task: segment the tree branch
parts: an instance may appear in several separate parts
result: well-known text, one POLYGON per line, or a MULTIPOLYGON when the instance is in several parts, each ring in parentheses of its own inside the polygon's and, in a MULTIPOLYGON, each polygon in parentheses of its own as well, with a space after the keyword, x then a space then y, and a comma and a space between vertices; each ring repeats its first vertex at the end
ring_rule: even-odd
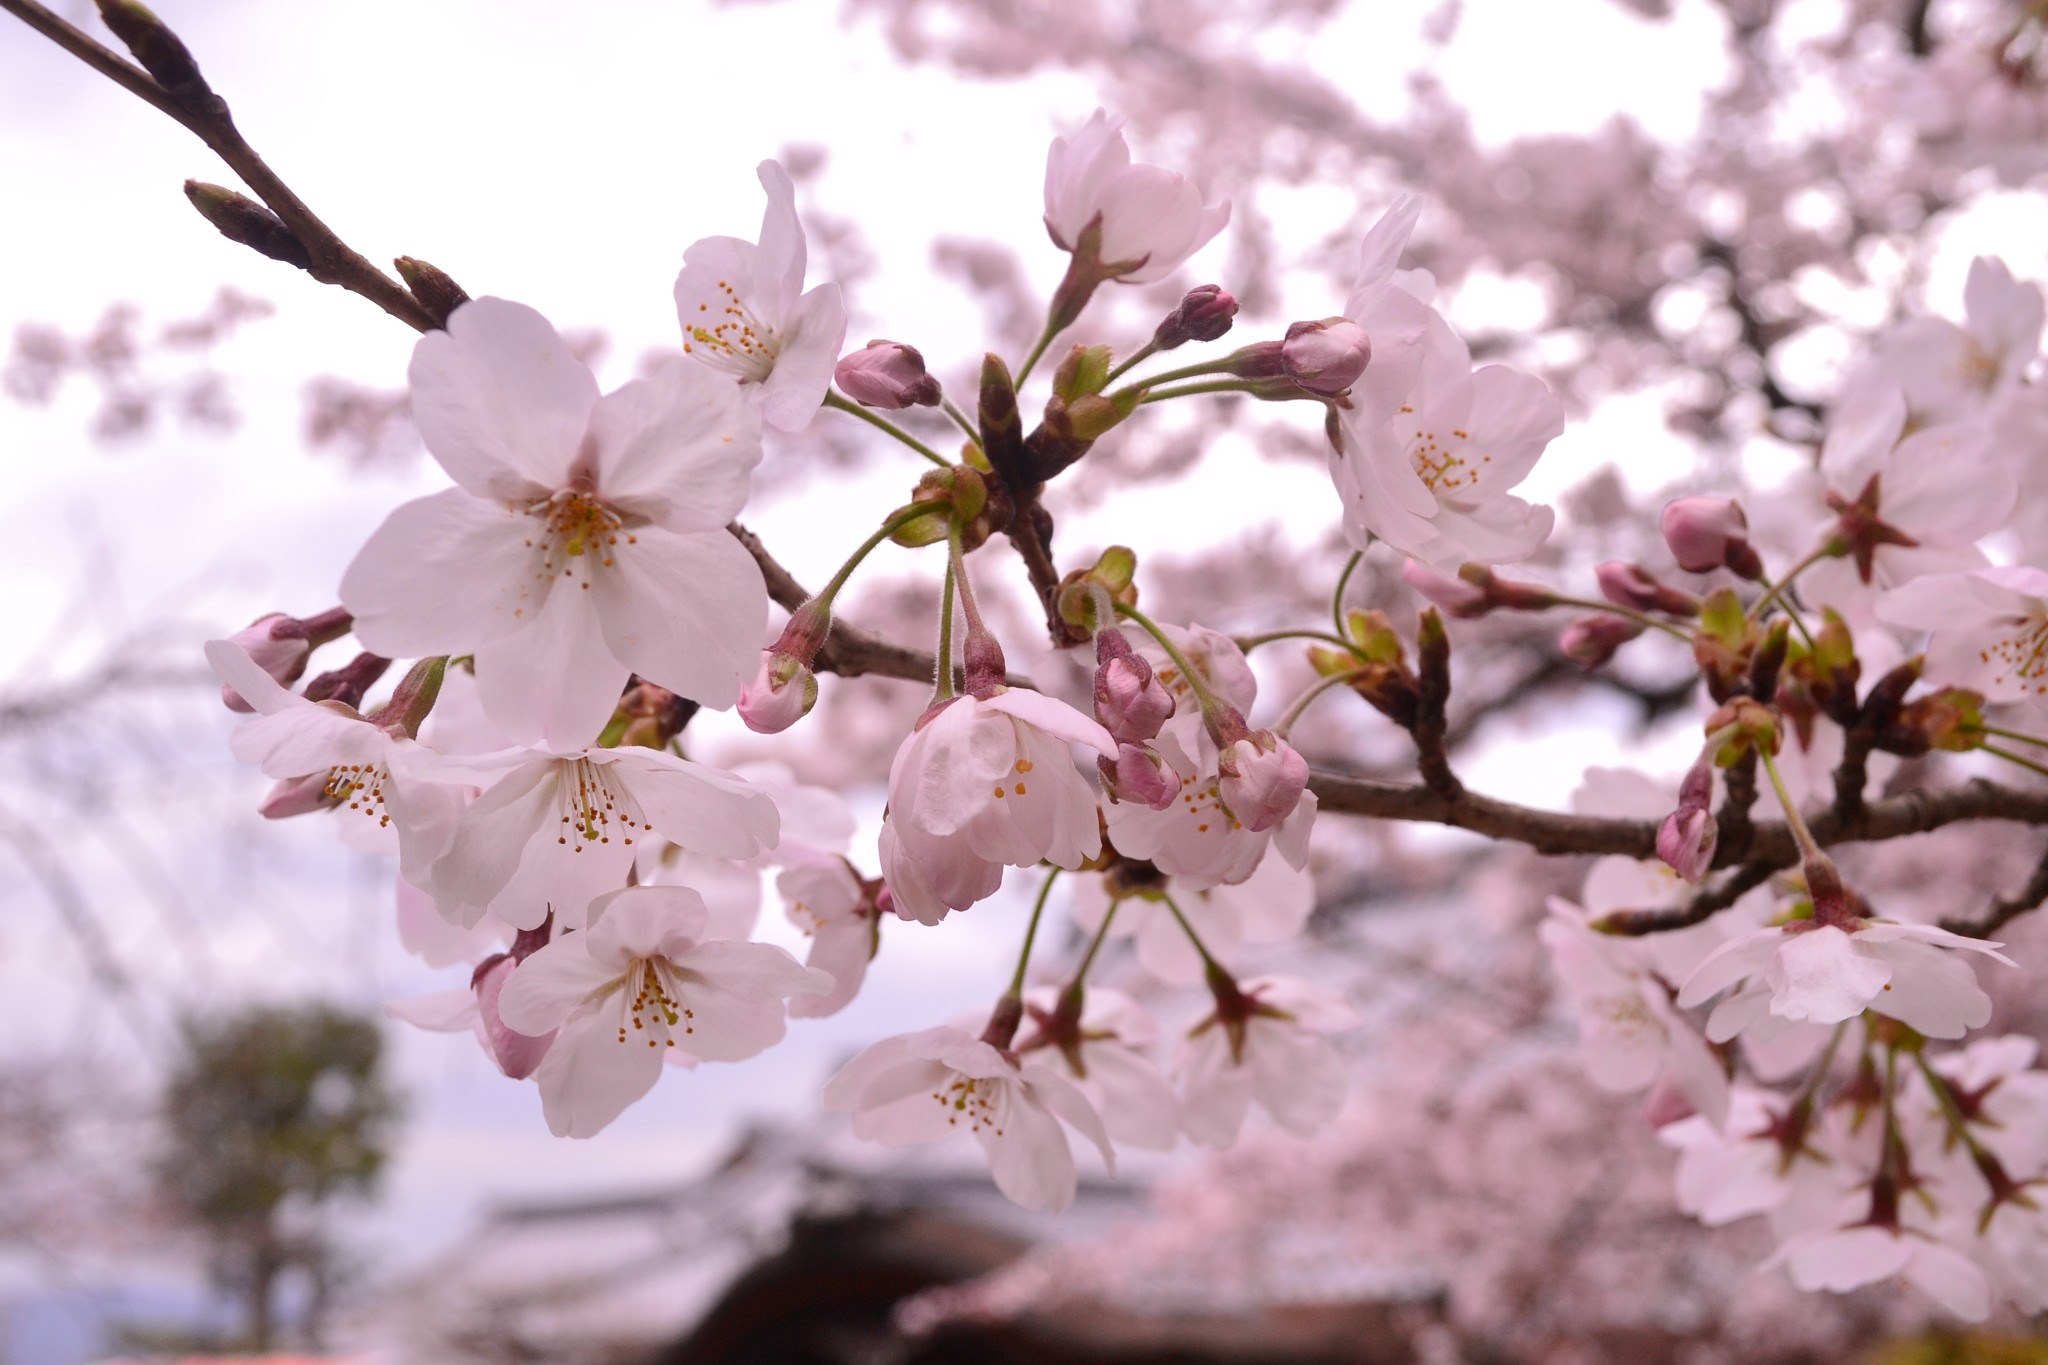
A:
POLYGON ((1984 918, 1976 920, 1955 917, 1943 920, 1940 927, 1951 932, 1975 938, 1988 938, 2017 916, 2038 907, 2048 900, 2048 848, 2044 848, 2041 859, 2024 887, 2013 895, 1994 898, 1984 918))

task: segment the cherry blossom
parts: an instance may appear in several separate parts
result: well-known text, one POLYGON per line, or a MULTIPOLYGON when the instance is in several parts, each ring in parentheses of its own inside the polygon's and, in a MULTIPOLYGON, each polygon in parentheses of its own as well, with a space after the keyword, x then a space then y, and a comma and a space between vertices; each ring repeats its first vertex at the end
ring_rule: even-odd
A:
POLYGON ((1924 925, 1858 919, 1845 926, 1797 920, 1729 941, 1704 960, 1682 986, 1678 1005, 1690 1008, 1741 982, 1740 988, 1717 1005, 1707 1023, 1708 1039, 1720 1043, 1752 1029, 1768 1036, 1783 1029, 1775 1020, 1833 1024, 1855 1018, 1867 1009, 1898 1020, 1932 1038, 1958 1038, 1989 1020, 1992 1005, 1966 962, 1949 950, 1971 952, 2016 966, 1997 949, 2001 946, 1924 925))
POLYGON ((2048 572, 2021 565, 1987 567, 1963 574, 1929 575, 1904 584, 1885 594, 1875 606, 1879 619, 1891 625, 1933 633, 1927 645, 1925 676, 1929 682, 1970 688, 1991 702, 2036 701, 2048 696, 2048 572))
POLYGON ((1861 1224, 1803 1234, 1787 1241, 1772 1262, 1785 1264, 1794 1282, 1803 1289, 1841 1292, 1895 1278, 1906 1280, 1963 1321, 1980 1322, 1990 1316, 1990 1284, 1982 1269, 1964 1254, 1931 1235, 1907 1228, 1861 1224))
POLYGON ((594 898, 623 883, 640 841, 655 833, 689 849, 731 859, 751 857, 776 844, 779 821, 773 800, 740 778, 655 749, 622 747, 560 753, 511 753, 443 765, 443 774, 496 780, 463 812, 445 855, 433 867, 430 885, 444 916, 469 926, 488 912, 518 928, 535 928, 552 912, 558 925, 575 927, 594 898))
POLYGON ((760 455, 757 425, 736 393, 699 368, 676 363, 600 398, 595 380, 545 318, 520 304, 484 297, 457 309, 447 328, 421 337, 411 364, 412 410, 425 444, 459 486, 403 505, 375 532, 344 574, 340 592, 363 647, 388 655, 472 654, 484 710, 510 736, 568 747, 587 743, 602 731, 631 672, 713 708, 729 706, 753 666, 767 616, 766 592, 755 562, 724 529, 746 500, 750 472, 760 455))
POLYGON ((592 1137, 653 1087, 661 1072, 665 1051, 678 1048, 703 1061, 738 1061, 758 1054, 784 1037, 786 999, 831 990, 828 975, 799 965, 787 952, 771 945, 702 939, 708 913, 700 896, 684 887, 636 887, 608 893, 590 905, 590 928, 565 934, 517 965, 497 1001, 504 1023, 522 1034, 557 1034, 535 1073, 550 1131, 565 1137, 592 1137))
POLYGON ((1024 1059, 1026 1075, 1044 1069, 1066 1077, 1080 1088, 1100 1115, 1113 1142, 1146 1150, 1165 1151, 1176 1145, 1180 1129, 1177 1099, 1171 1086, 1146 1054, 1159 1041, 1159 1026, 1136 1002, 1122 992, 1100 987, 1087 988, 1079 1018, 1065 1046, 1060 1041, 1059 991, 1051 986, 1028 991, 1024 999, 1036 1029, 1021 1040, 1016 1051, 1024 1059))
POLYGON ((1073 1201, 1079 1176, 1063 1123, 1093 1143, 1113 1172, 1114 1156, 1103 1121, 1079 1087, 1048 1067, 1022 1068, 1013 1057, 956 1026, 944 1025, 882 1040, 855 1056, 826 1085, 822 1099, 827 1110, 851 1113, 855 1136, 889 1146, 921 1145, 970 1132, 985 1151, 997 1187, 1010 1199, 1026 1209, 1060 1212, 1073 1201))
POLYGON ((1084 237, 1093 227, 1099 234, 1092 253, 1104 276, 1129 284, 1146 284, 1168 276, 1228 224, 1229 202, 1204 206, 1198 189, 1184 177, 1152 165, 1133 163, 1121 132, 1122 123, 1099 108, 1072 138, 1055 137, 1048 153, 1045 181, 1045 224, 1055 243, 1069 253, 1084 249, 1084 237))
POLYGON ((759 407, 763 420, 778 431, 799 432, 810 424, 830 388, 848 320, 838 285, 830 283, 803 292, 808 244, 795 208, 793 184, 785 168, 773 160, 762 162, 757 171, 768 201, 757 243, 721 236, 701 239, 688 248, 673 290, 686 353, 715 371, 732 375, 759 407))
POLYGON ((2038 351, 2044 320, 2044 304, 2040 286, 2016 281, 2004 263, 1993 257, 1978 257, 1971 262, 1964 293, 1965 319, 1960 325, 1941 317, 1911 318, 1887 330, 1861 373, 1848 381, 1851 388, 1876 373, 1899 383, 1917 424, 1924 426, 1976 416, 1987 399, 2016 389, 2038 351))
POLYGON ((806 965, 829 974, 835 984, 830 992, 791 1001, 790 1014, 796 1017, 827 1017, 844 1008, 858 993, 879 943, 879 912, 849 863, 837 856, 815 856, 792 862, 777 875, 776 889, 785 902, 788 918, 811 938, 806 965))
POLYGON ((1231 986, 1212 1013, 1196 1026, 1179 1069, 1184 1132, 1198 1144, 1220 1150, 1235 1143, 1254 1100, 1283 1128, 1299 1137, 1310 1136, 1334 1119, 1343 1107, 1349 1075, 1341 1054, 1326 1035, 1352 1027, 1358 1021, 1343 1000, 1320 988, 1292 978, 1264 977, 1231 986))
MULTIPOLYGON (((1140 966, 1160 980, 1189 987, 1203 980, 1203 960, 1163 899, 1169 896, 1212 955, 1234 961, 1240 945, 1281 943, 1298 935, 1315 906, 1316 894, 1312 875, 1276 853, 1267 854, 1248 877, 1236 884, 1207 885, 1179 877, 1167 877, 1162 896, 1141 890, 1121 897, 1109 937, 1132 939, 1140 966)), ((1085 875, 1074 879, 1073 912, 1076 924, 1087 933, 1098 932, 1112 902, 1107 878, 1085 875)))
POLYGON ((226 641, 212 641, 205 646, 205 656, 217 675, 259 714, 236 729, 229 746, 234 755, 280 781, 280 788, 266 802, 262 813, 271 816, 297 814, 325 808, 362 818, 351 823, 365 831, 373 847, 397 846, 402 876, 423 881, 451 838, 464 802, 464 794, 433 779, 433 754, 400 731, 368 721, 353 709, 336 702, 314 703, 282 688, 240 648, 226 641))
POLYGON ((1116 757, 1117 745, 1102 727, 1067 704, 1028 689, 1002 689, 987 697, 960 696, 927 715, 899 747, 891 767, 888 810, 880 846, 882 869, 900 914, 930 925, 990 894, 1000 882, 1002 865, 1031 866, 1043 861, 1074 869, 1102 847, 1094 793, 1072 762, 1067 745, 1081 742, 1108 759, 1116 757))

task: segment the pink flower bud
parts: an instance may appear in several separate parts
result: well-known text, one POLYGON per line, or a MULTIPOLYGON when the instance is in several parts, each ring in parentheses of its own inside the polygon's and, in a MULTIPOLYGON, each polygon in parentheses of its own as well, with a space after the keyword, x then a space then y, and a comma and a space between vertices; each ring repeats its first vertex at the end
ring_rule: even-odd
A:
POLYGON ((872 340, 866 347, 843 356, 836 365, 833 378, 838 387, 863 406, 894 411, 916 405, 933 406, 941 400, 941 384, 927 373, 921 353, 912 346, 885 340, 872 340))
POLYGON ((1122 742, 1116 761, 1103 757, 1097 757, 1098 770, 1106 791, 1113 801, 1142 804, 1161 812, 1171 807, 1179 796, 1182 784, 1174 773, 1167 769, 1157 755, 1146 747, 1122 742))
POLYGON ((1574 622, 1559 636, 1559 648, 1567 657, 1589 670, 1600 667, 1611 659, 1620 646, 1642 634, 1645 627, 1633 621, 1610 615, 1595 615, 1574 622))
POLYGON ((1660 523, 1665 540, 1679 566, 1689 572, 1704 573, 1724 566, 1751 580, 1761 576, 1762 564, 1748 543, 1746 516, 1739 504, 1728 498, 1705 496, 1681 498, 1665 506, 1660 523))
POLYGON ((1307 391, 1325 395, 1338 395, 1348 390, 1366 369, 1372 354, 1370 336, 1351 320, 1340 317, 1316 321, 1296 322, 1289 327, 1280 350, 1284 373, 1307 391))
POLYGON ((1171 350, 1189 341, 1214 341, 1229 331, 1239 307, 1237 300, 1220 286, 1209 284, 1190 290, 1175 310, 1161 322, 1155 332, 1153 344, 1155 351, 1171 350))
POLYGON ((329 793, 329 777, 326 770, 315 774, 285 779, 276 782, 259 805, 258 811, 265 819, 282 819, 315 812, 332 806, 334 802, 329 793))
MULTIPOLYGON (((281 685, 290 685, 303 674, 312 647, 302 623, 282 613, 269 613, 228 637, 228 642, 239 647, 261 668, 281 685)), ((233 712, 250 713, 255 709, 231 687, 223 685, 221 691, 222 703, 233 712)))
POLYGON ((1711 867, 1718 840, 1718 826, 1710 810, 1703 807, 1689 809, 1682 807, 1667 816, 1659 828, 1656 843, 1658 857, 1689 883, 1698 884, 1711 867))
POLYGON ((793 655, 763 650, 761 665, 755 679, 742 688, 735 706, 743 722, 757 733, 772 734, 784 731, 808 713, 815 704, 818 693, 817 681, 811 669, 793 655))
POLYGON ((1699 603, 1696 597, 1665 585, 1639 565, 1610 560, 1597 566, 1595 572, 1601 592, 1608 601, 1640 611, 1654 611, 1677 616, 1698 615, 1699 603))
POLYGON ((1219 794, 1224 805, 1250 832, 1261 832, 1281 822, 1294 811, 1304 791, 1309 771, 1306 760, 1289 744, 1268 730, 1261 730, 1232 744, 1219 755, 1219 794))
POLYGON ((472 983, 484 1032, 495 1063, 508 1079, 523 1080, 536 1070, 557 1036, 554 1030, 538 1037, 521 1034, 504 1024, 499 1014, 498 1003, 503 989, 516 967, 515 956, 501 953, 484 960, 473 973, 472 983))
POLYGON ((1402 579, 1427 600, 1455 618, 1470 619, 1484 616, 1494 609, 1490 594, 1482 587, 1463 578, 1444 575, 1413 559, 1408 559, 1402 571, 1402 579))
POLYGON ((1094 684, 1094 702, 1097 719, 1121 745, 1142 744, 1154 738, 1175 711, 1175 700, 1159 681, 1149 662, 1132 651, 1121 632, 1111 628, 1097 632, 1098 669, 1094 684))

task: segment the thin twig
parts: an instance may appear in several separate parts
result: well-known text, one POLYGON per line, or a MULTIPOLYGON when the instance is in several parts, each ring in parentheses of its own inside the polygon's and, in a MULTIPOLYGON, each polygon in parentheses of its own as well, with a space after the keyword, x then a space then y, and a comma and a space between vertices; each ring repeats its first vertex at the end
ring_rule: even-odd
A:
POLYGON ((2016 917, 2041 906, 2048 898, 2048 848, 2044 848, 2041 858, 2026 884, 2016 894, 1994 898, 1986 914, 1980 919, 1953 918, 1942 921, 1941 927, 1950 932, 1975 938, 1988 938, 2016 917))

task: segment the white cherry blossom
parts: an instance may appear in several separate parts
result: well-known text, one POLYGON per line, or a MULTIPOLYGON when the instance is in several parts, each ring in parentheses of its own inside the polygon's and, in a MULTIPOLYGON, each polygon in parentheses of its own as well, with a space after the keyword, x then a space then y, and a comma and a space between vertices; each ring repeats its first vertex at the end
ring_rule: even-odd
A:
POLYGON ((760 458, 757 420, 733 388, 681 360, 607 395, 549 323, 530 308, 491 297, 466 304, 416 344, 410 371, 412 412, 426 446, 459 486, 400 506, 371 537, 342 577, 341 594, 363 647, 397 657, 471 653, 484 710, 514 740, 569 747, 593 741, 608 721, 631 672, 713 708, 729 706, 754 668, 767 615, 766 592, 756 563, 724 528, 746 501, 751 470, 760 458))
POLYGON ((811 939, 805 965, 827 972, 835 982, 831 993, 794 1000, 789 1011, 795 1017, 827 1017, 844 1008, 857 995, 879 943, 879 914, 846 859, 831 855, 819 855, 789 862, 776 877, 776 889, 784 901, 788 918, 811 939))
POLYGON ((1923 576, 1888 592, 1877 602, 1877 617, 1890 625, 1933 633, 1927 645, 1924 678, 1931 684, 1970 688, 1992 702, 2039 702, 2048 697, 2048 572, 2021 565, 1987 567, 1967 573, 1923 576))
POLYGON ((1292 978, 1266 977, 1238 983, 1239 998, 1227 1012, 1221 1006, 1196 1026, 1179 1068, 1183 1130, 1197 1143, 1220 1151, 1235 1143, 1254 1100, 1288 1133, 1308 1138, 1332 1121, 1342 1109, 1349 1082, 1346 1061, 1327 1035, 1355 1026, 1357 1019, 1345 1002, 1326 990, 1292 978))
POLYGON ((1101 850, 1095 795, 1072 761, 1068 743, 1082 743, 1113 759, 1117 746, 1103 727, 1067 704, 1031 690, 1004 688, 985 698, 959 696, 925 717, 899 747, 891 766, 888 809, 880 844, 882 869, 899 914, 930 925, 990 894, 1000 882, 1002 866, 1033 866, 1042 860, 1073 869, 1101 850))
POLYGON ((1677 999, 1681 1008, 1699 1005, 1733 985, 1740 988, 1719 1003, 1707 1021, 1707 1038, 1718 1043, 1753 1030, 1769 1037, 1782 1029, 1781 1020, 1830 1025, 1858 1017, 1866 1008, 1895 1019, 1932 1038, 1958 1038, 1989 1020, 1992 1004, 1959 952, 1971 952, 2016 966, 1997 950, 2000 946, 1925 925, 1858 920, 1845 927, 1800 920, 1730 940, 1701 963, 1684 984, 1677 999))
POLYGON ((759 406, 764 422, 782 432, 801 432, 817 413, 830 387, 847 326, 847 315, 838 284, 828 283, 803 292, 808 253, 805 234, 795 208, 793 184, 786 170, 773 160, 761 162, 757 171, 768 201, 757 243, 720 235, 700 240, 688 248, 673 290, 686 353, 714 370, 732 376, 759 406))
POLYGON ((1073 137, 1056 137, 1049 148, 1045 181, 1045 224, 1054 241, 1063 251, 1076 251, 1089 227, 1100 217, 1097 259, 1107 275, 1128 284, 1150 283, 1169 275, 1228 224, 1229 201, 1204 207, 1199 190, 1185 177, 1153 165, 1133 163, 1121 132, 1122 123, 1099 108, 1073 137))
MULTIPOLYGON (((1941 317, 1913 318, 1886 330, 1863 373, 1880 374, 1899 383, 1917 423, 1924 426, 1981 415, 1991 400, 2016 388, 2039 349, 2045 307, 2039 285, 2016 281, 2004 263, 1995 257, 1977 257, 1971 263, 1964 291, 1965 317, 1961 325, 1941 317)), ((1849 381, 1852 389, 1862 376, 1849 381)))
POLYGON ((1079 1175, 1063 1122, 1094 1144, 1113 1173, 1114 1155, 1102 1120, 1081 1090, 1054 1070, 1022 1067, 1010 1056, 956 1026, 944 1025, 882 1040, 855 1056, 826 1085, 823 1098, 826 1109, 850 1113, 855 1136, 889 1146, 920 1145, 970 1133, 986 1153, 995 1182, 1004 1195, 1026 1209, 1059 1212, 1073 1202, 1079 1175))
POLYGON ((553 912, 558 926, 577 927, 592 899, 624 882, 642 841, 654 833, 688 849, 728 859, 749 858, 776 844, 779 820, 773 800, 738 777, 658 750, 630 746, 563 753, 516 752, 443 765, 444 774, 495 782, 462 814, 445 855, 434 865, 430 886, 444 916, 470 926, 488 912, 512 926, 532 929, 553 912))
POLYGON ((824 992, 832 986, 826 974, 803 967, 779 946, 702 938, 709 915, 700 896, 684 887, 635 887, 612 892, 591 904, 590 928, 562 935, 516 966, 497 1001, 504 1023, 520 1033, 557 1036, 534 1073, 550 1129, 558 1136, 592 1137, 655 1085, 668 1051, 679 1049, 705 1061, 736 1061, 755 1056, 783 1038, 786 999, 824 992))
POLYGON ((1057 1044, 1054 1035, 1059 989, 1047 986, 1026 993, 1025 1000, 1036 1030, 1019 1040, 1018 1051, 1028 1075, 1045 1068, 1074 1082, 1094 1105, 1114 1143, 1162 1152, 1175 1146, 1180 1132, 1178 1101, 1170 1084, 1146 1054, 1159 1040, 1159 1026, 1145 1010, 1123 993, 1099 986, 1086 989, 1072 1051, 1057 1044))

